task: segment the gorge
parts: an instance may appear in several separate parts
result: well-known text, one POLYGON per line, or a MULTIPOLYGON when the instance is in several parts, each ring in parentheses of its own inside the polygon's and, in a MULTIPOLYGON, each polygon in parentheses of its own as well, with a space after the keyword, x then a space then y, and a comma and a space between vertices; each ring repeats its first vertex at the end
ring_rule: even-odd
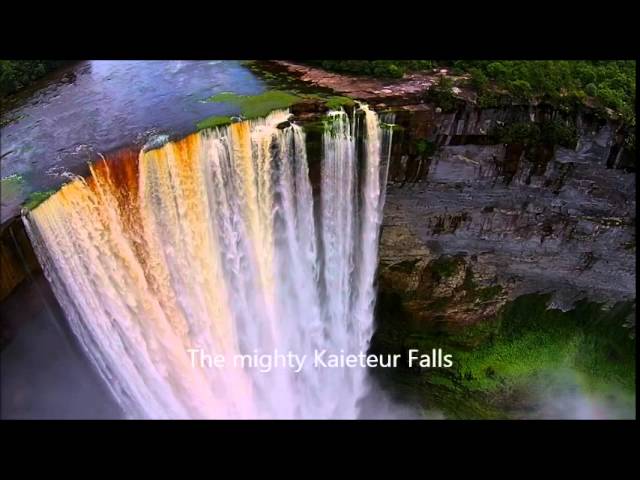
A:
MULTIPOLYGON (((88 180, 74 179, 24 217, 41 262, 36 261, 19 223, 3 224, 3 254, 16 264, 14 279, 45 265, 63 309, 130 416, 208 417, 353 418, 364 415, 358 401, 378 389, 439 418, 634 418, 635 414, 635 176, 618 121, 597 116, 587 108, 567 113, 543 102, 483 108, 462 97, 452 109, 421 96, 429 77, 381 86, 342 75, 343 89, 334 76, 296 65, 287 75, 316 78, 311 95, 304 88, 293 92, 298 98, 285 109, 241 122, 230 119, 218 127, 160 142, 142 151, 129 149, 95 158, 88 180), (237 349, 241 337, 249 350, 264 342, 309 351, 327 341, 333 349, 402 356, 400 369, 349 370, 347 378, 327 372, 306 372, 300 384, 285 375, 275 379, 278 389, 255 388, 260 400, 235 405, 229 399, 194 404, 183 392, 198 391, 207 399, 205 381, 243 392, 254 379, 238 377, 201 379, 183 372, 179 359, 160 357, 162 343, 193 335, 216 349, 237 349), (430 352, 433 347, 453 354, 453 369, 424 369, 408 364, 407 351, 430 352), (225 330, 210 336, 201 326, 212 313, 225 320, 225 330), (118 346, 118 338, 144 338, 150 346, 137 354, 133 339, 118 346), (153 328, 134 322, 146 310, 153 311, 153 328), (555 133, 565 125, 575 129, 574 144, 555 133), (249 333, 247 327, 256 316, 268 330, 249 333), (239 258, 251 265, 252 275, 242 275, 239 258), (225 252, 214 261, 202 252, 225 252), (304 316, 315 321, 279 323, 304 316), (361 108, 345 95, 368 102, 361 108), (294 405, 301 394, 306 409, 294 405), (95 325, 76 319, 94 317, 95 325), (229 299, 213 298, 224 290, 229 299), (134 359, 125 367, 122 357, 134 359), (158 335, 155 325, 166 325, 158 335)), ((281 78, 280 65, 272 69, 278 89, 294 80, 281 78)))

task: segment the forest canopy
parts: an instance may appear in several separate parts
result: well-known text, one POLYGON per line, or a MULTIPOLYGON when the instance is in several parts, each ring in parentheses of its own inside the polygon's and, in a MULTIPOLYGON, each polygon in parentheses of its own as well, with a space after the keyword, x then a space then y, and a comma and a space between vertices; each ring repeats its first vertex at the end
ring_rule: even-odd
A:
POLYGON ((470 84, 477 90, 480 104, 488 106, 496 101, 499 96, 507 95, 514 99, 526 100, 542 97, 550 101, 563 104, 580 103, 593 99, 600 107, 607 107, 621 114, 628 125, 635 125, 635 103, 636 65, 634 60, 613 60, 502 60, 498 61, 486 60, 459 60, 455 61, 411 60, 312 60, 306 62, 329 70, 352 74, 394 78, 399 78, 410 72, 438 68, 449 68, 453 74, 468 75, 470 84))
POLYGON ((0 97, 12 94, 30 84, 47 73, 69 62, 61 60, 0 60, 0 97))

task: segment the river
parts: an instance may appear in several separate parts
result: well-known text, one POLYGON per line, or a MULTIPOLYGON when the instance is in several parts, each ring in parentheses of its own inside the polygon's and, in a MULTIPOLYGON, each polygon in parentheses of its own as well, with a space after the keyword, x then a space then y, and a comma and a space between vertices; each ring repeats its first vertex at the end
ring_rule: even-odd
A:
POLYGON ((245 95, 259 94, 265 90, 266 84, 240 61, 115 61, 102 60, 79 62, 47 76, 12 99, 3 112, 0 133, 2 142, 0 170, 3 183, 0 216, 3 222, 18 214, 22 203, 33 193, 56 188, 65 181, 68 173, 85 174, 87 162, 102 154, 125 147, 142 146, 154 136, 167 135, 171 138, 182 136, 195 130, 198 121, 213 115, 232 115, 238 113, 237 107, 227 103, 205 102, 207 98, 219 93, 228 92, 245 95))

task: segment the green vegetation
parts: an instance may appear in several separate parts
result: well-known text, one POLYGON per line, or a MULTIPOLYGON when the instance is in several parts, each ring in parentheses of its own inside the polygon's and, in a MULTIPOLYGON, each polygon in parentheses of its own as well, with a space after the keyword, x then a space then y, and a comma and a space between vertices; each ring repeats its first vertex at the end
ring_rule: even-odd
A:
MULTIPOLYGON (((342 108, 351 108, 355 106, 355 102, 352 98, 344 96, 335 96, 312 93, 305 93, 277 91, 268 91, 261 94, 252 96, 244 96, 226 92, 215 95, 207 99, 208 102, 219 102, 230 103, 237 106, 243 119, 249 119, 263 117, 275 109, 287 108, 295 104, 308 100, 316 101, 324 104, 329 110, 338 110, 342 108)), ((233 121, 232 116, 212 116, 197 123, 198 130, 226 125, 233 121)), ((325 123, 331 120, 328 116, 315 122, 305 123, 305 131, 316 130, 322 132, 325 128, 325 123)))
MULTIPOLYGON (((405 342, 410 346, 425 351, 439 347, 452 354, 454 359, 454 370, 430 372, 428 382, 434 381, 439 387, 457 391, 457 396, 465 391, 484 398, 491 404, 514 392, 544 391, 561 388, 566 379, 563 375, 570 374, 577 387, 584 393, 600 398, 615 398, 619 404, 628 406, 633 403, 635 387, 635 342, 623 326, 625 318, 632 312, 633 306, 629 303, 619 303, 610 310, 603 310, 600 304, 585 301, 579 302, 574 309, 567 312, 547 308, 549 295, 524 295, 506 305, 494 321, 472 327, 464 327, 459 335, 411 334, 405 342), (472 333, 487 338, 478 348, 469 348, 469 337, 472 333)), ((483 289, 480 296, 497 294, 495 287, 488 287, 491 291, 483 289)))
POLYGON ((433 142, 426 139, 418 139, 415 143, 415 149, 417 154, 427 157, 429 157, 433 155, 437 149, 437 145, 433 142))
POLYGON ((499 143, 514 144, 520 144, 530 147, 534 147, 538 145, 560 145, 571 149, 575 148, 577 141, 577 133, 575 125, 571 122, 564 122, 555 120, 538 123, 527 122, 523 123, 516 123, 495 128, 491 133, 499 143))
POLYGON ((3 203, 17 203, 22 195, 25 182, 22 176, 14 174, 1 179, 0 182, 0 196, 3 203))
MULTIPOLYGON (((444 67, 448 68, 456 75, 469 74, 469 84, 479 93, 478 104, 484 107, 498 106, 502 101, 542 99, 568 109, 590 101, 597 107, 607 107, 621 114, 626 124, 635 127, 636 62, 629 60, 588 60, 578 61, 542 60, 538 61, 526 60, 496 61, 487 60, 457 61, 409 60, 405 61, 383 60, 372 61, 358 60, 312 60, 306 62, 332 71, 381 77, 401 77, 408 72, 444 67)), ((444 97, 447 91, 446 85, 439 85, 438 99, 449 105, 451 100, 444 97)), ((630 142, 636 142, 634 137, 630 142)))
MULTIPOLYGON (((207 99, 208 102, 230 103, 238 108, 243 119, 251 119, 265 116, 273 110, 278 109, 287 108, 294 104, 304 100, 300 96, 287 92, 272 90, 256 95, 240 95, 228 92, 219 93, 207 99)), ((222 126, 232 122, 231 116, 213 116, 198 122, 196 126, 198 130, 222 126)), ((334 98, 347 98, 345 97, 331 97, 334 98)))
POLYGON ((581 103, 591 97, 599 106, 611 108, 622 115, 626 123, 635 126, 635 100, 636 66, 635 61, 626 60, 618 61, 560 61, 556 60, 540 61, 522 60, 518 61, 461 61, 445 62, 453 67, 453 72, 467 72, 471 75, 470 84, 477 89, 482 103, 488 104, 499 98, 499 92, 524 101, 534 98, 540 98, 568 108, 581 103))
POLYGON ((239 95, 232 93, 221 93, 211 97, 206 101, 213 102, 219 102, 230 103, 238 107, 243 118, 248 119, 263 117, 273 110, 278 109, 286 108, 301 101, 302 97, 291 93, 275 90, 270 90, 257 95, 239 95))
MULTIPOLYGON (((25 183, 22 176, 15 174, 1 179, 0 184, 0 193, 1 191, 3 201, 14 201, 22 191, 25 183)), ((31 210, 35 208, 55 192, 55 190, 32 192, 23 204, 26 209, 31 210)))
MULTIPOLYGON (((355 101, 351 98, 344 96, 329 96, 318 94, 297 93, 273 90, 256 95, 247 96, 226 92, 215 95, 207 99, 208 102, 230 103, 238 108, 243 119, 249 119, 263 117, 273 110, 287 108, 297 103, 307 100, 322 102, 329 110, 337 110, 341 108, 349 108, 355 106, 355 101)), ((202 129, 216 127, 231 123, 233 119, 229 116, 214 116, 197 123, 197 129, 202 129)), ((318 122, 317 128, 323 129, 326 118, 318 122)), ((313 128, 313 125, 306 124, 305 128, 313 128)))
POLYGON ((355 101, 349 97, 343 96, 331 96, 325 101, 325 105, 332 110, 336 110, 342 107, 352 107, 355 105, 355 101))
POLYGON ((231 117, 227 116, 213 116, 198 122, 196 126, 198 130, 217 127, 231 123, 232 121, 231 117))
POLYGON ((549 296, 537 295, 527 295, 506 306, 501 313, 500 323, 495 335, 486 345, 472 352, 458 352, 458 359, 463 376, 468 379, 470 385, 482 389, 493 388, 504 383, 516 384, 537 373, 565 368, 573 369, 582 375, 585 387, 589 390, 607 392, 621 388, 631 392, 635 387, 635 342, 630 339, 626 330, 622 327, 623 319, 631 312, 631 305, 619 305, 611 311, 603 311, 600 305, 581 301, 575 309, 568 312, 545 308, 549 296), (486 371, 493 371, 494 375, 486 375, 486 371))
POLYGON ((0 60, 0 97, 11 94, 23 88, 49 72, 62 66, 69 62, 60 60, 0 60))
POLYGON ((429 265, 429 268, 436 277, 437 280, 442 279, 449 278, 455 274, 458 270, 461 264, 465 263, 461 258, 457 257, 452 257, 443 256, 431 261, 429 265))
POLYGON ((400 78, 407 72, 431 69, 435 66, 434 62, 430 60, 331 60, 307 60, 305 63, 318 66, 327 70, 350 74, 361 75, 368 75, 381 77, 400 78))
POLYGON ((434 104, 439 107, 445 112, 450 112, 456 109, 460 101, 455 96, 452 90, 454 86, 453 81, 449 78, 443 76, 439 78, 437 83, 430 88, 426 93, 425 100, 434 104))
POLYGON ((482 303, 490 301, 496 298, 503 290, 502 286, 498 285, 492 285, 490 286, 477 288, 473 293, 474 299, 482 303))
MULTIPOLYGON (((475 324, 443 324, 438 320, 443 301, 449 312, 454 297, 441 298, 423 307, 434 313, 435 321, 425 325, 416 324, 411 317, 406 317, 401 302, 392 295, 381 300, 379 315, 384 318, 374 337, 373 346, 377 352, 404 353, 411 349, 427 352, 439 348, 453 357, 453 368, 439 368, 417 371, 403 368, 375 372, 383 383, 429 408, 442 410, 449 418, 519 418, 537 411, 541 403, 559 397, 571 398, 582 397, 612 410, 608 414, 627 416, 633 411, 635 399, 635 330, 633 302, 621 302, 607 309, 595 302, 581 301, 567 312, 547 307, 551 294, 533 294, 521 296, 508 303, 492 318, 475 324)), ((463 296, 456 304, 456 311, 463 312, 476 302, 492 302, 503 292, 500 285, 477 287, 471 278, 465 278, 463 296)), ((433 265, 443 277, 453 274, 456 257, 450 257, 433 265)))
POLYGON ((23 206, 28 210, 32 210, 34 209, 56 192, 56 190, 49 190, 36 192, 31 193, 26 201, 23 206))

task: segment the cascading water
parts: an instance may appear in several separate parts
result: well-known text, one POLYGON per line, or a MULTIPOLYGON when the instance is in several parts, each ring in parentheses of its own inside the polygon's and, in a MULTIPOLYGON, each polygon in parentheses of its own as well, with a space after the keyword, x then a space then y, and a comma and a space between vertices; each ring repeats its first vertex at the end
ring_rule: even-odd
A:
POLYGON ((319 202, 315 202, 306 155, 304 130, 293 124, 280 129, 291 114, 277 110, 266 117, 198 133, 158 149, 140 153, 137 160, 93 164, 90 179, 74 179, 23 219, 47 276, 76 336, 130 418, 358 418, 358 401, 367 393, 366 368, 317 368, 308 361, 298 373, 289 368, 275 368, 267 372, 226 364, 225 368, 193 368, 188 350, 198 349, 227 357, 239 354, 286 352, 312 356, 315 350, 358 354, 367 350, 373 327, 374 281, 391 131, 381 127, 377 114, 361 105, 357 113, 330 112, 324 133, 319 202))

